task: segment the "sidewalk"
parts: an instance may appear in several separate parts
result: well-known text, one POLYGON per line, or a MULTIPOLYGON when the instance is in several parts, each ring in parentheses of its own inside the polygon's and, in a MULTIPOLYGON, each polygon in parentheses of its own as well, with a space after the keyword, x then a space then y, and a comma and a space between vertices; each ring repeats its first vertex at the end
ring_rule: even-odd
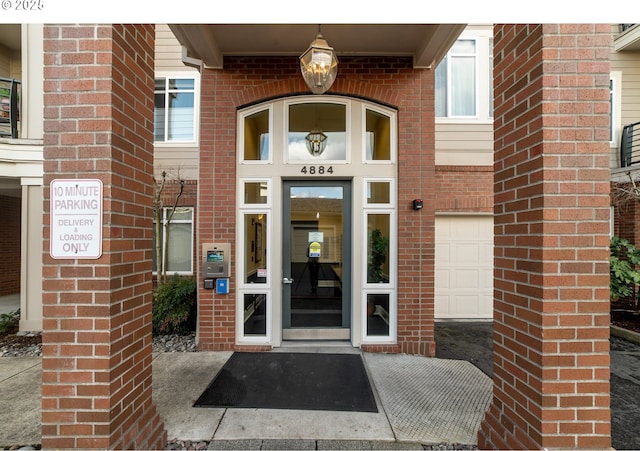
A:
MULTIPOLYGON (((211 441, 210 449, 230 447, 246 449, 272 447, 276 449, 292 446, 296 449, 319 446, 328 449, 356 448, 361 449, 406 448, 422 449, 420 444, 450 443, 472 445, 476 443, 476 433, 491 398, 491 380, 469 362, 389 354, 362 354, 375 391, 379 413, 251 409, 196 408, 190 407, 232 353, 228 352, 201 352, 196 353, 156 353, 153 360, 154 400, 167 430, 169 440, 211 441)), ((0 397, 10 409, 0 409, 0 446, 40 444, 40 396, 41 358, 0 358, 0 397)))

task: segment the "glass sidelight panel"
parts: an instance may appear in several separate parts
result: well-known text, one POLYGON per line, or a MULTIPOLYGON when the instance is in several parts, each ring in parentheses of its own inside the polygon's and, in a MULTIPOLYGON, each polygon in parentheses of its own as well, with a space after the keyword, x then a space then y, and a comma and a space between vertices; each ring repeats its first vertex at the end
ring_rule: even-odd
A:
POLYGON ((390 204, 391 201, 390 196, 390 182, 386 181, 382 181, 378 182, 367 182, 367 204, 390 204))
POLYGON ((245 117, 244 122, 244 152, 243 154, 244 160, 260 160, 262 161, 269 160, 269 110, 264 110, 245 117))
POLYGON ((250 294, 244 294, 244 326, 243 331, 245 336, 266 336, 267 330, 266 324, 267 314, 267 293, 252 293, 250 294))
POLYGON ((387 293, 376 293, 374 294, 367 294, 367 336, 381 336, 388 337, 390 333, 390 328, 389 324, 390 318, 390 295, 387 293))
POLYGON ((390 214, 367 214, 367 254, 368 258, 367 265, 367 283, 389 283, 389 276, 390 272, 389 263, 390 214))
POLYGON ((390 117, 371 110, 366 109, 366 160, 391 160, 391 122, 390 117))
POLYGON ((267 182, 244 182, 244 204, 266 204, 268 200, 267 193, 267 182))
POLYGON ((267 282, 267 269, 266 249, 265 245, 268 234, 267 227, 267 213, 251 213, 249 214, 244 214, 244 247, 245 251, 244 266, 243 283, 250 283, 263 284, 267 282))

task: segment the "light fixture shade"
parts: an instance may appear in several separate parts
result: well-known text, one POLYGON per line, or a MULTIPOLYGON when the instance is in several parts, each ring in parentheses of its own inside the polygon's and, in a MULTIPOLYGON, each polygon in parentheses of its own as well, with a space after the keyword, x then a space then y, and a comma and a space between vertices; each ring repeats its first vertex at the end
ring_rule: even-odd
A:
POLYGON ((300 66, 303 77, 306 83, 314 94, 321 94, 327 91, 331 87, 337 76, 337 67, 338 61, 334 51, 319 32, 315 39, 310 46, 300 57, 300 66))
POLYGON ((326 147, 327 135, 320 131, 311 131, 305 137, 307 149, 311 155, 315 157, 321 155, 324 151, 326 147))

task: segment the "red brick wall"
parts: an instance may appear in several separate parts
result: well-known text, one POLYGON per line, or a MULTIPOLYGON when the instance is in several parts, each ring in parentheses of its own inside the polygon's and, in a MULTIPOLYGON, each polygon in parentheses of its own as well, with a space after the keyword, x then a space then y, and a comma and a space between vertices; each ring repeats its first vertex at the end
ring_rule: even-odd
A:
POLYGON ((0 222, 0 229, 2 232, 0 239, 0 296, 15 294, 20 293, 21 255, 21 199, 17 197, 4 196, 0 196, 0 211, 2 211, 0 222))
MULTIPOLYGON (((431 355, 435 353, 433 321, 434 248, 433 244, 435 203, 431 194, 435 183, 433 70, 412 70, 410 58, 357 58, 341 57, 338 77, 328 94, 362 97, 398 107, 399 139, 398 178, 398 262, 398 346, 368 346, 366 350, 404 352, 431 355), (418 212, 412 210, 411 200, 418 197, 425 199, 424 209, 418 212)), ((235 166, 236 158, 236 108, 273 97, 310 93, 300 74, 298 58, 237 58, 226 58, 224 70, 204 70, 202 74, 201 123, 199 191, 199 248, 206 242, 230 242, 234 253, 236 242, 235 166)), ((216 296, 213 290, 199 289, 199 347, 204 350, 226 350, 235 348, 235 280, 230 278, 230 295, 216 296)))
POLYGON ((495 165, 494 398, 480 430, 478 444, 481 449, 610 448, 608 243, 609 239, 609 158, 608 129, 610 25, 562 25, 497 25, 494 31, 495 165))
POLYGON ((45 25, 44 30, 44 184, 43 325, 42 448, 114 448, 131 449, 162 448, 166 442, 166 434, 152 401, 151 306, 153 116, 154 26, 90 25, 45 25), (49 183, 56 178, 99 178, 103 183, 103 255, 95 260, 54 260, 49 257, 49 183))
POLYGON ((436 183, 435 192, 436 212, 473 212, 482 213, 493 212, 493 166, 454 166, 442 165, 436 167, 436 183))

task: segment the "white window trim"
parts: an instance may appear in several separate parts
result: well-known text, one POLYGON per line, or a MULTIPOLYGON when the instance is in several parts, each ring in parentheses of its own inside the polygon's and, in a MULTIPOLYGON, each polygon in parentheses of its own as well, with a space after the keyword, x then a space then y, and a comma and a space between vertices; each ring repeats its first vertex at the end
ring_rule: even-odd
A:
MULTIPOLYGON (((199 140, 200 110, 200 77, 198 73, 183 71, 176 72, 157 72, 154 76, 154 87, 155 85, 155 79, 162 78, 166 80, 171 78, 176 79, 194 79, 194 140, 170 140, 156 141, 154 136, 154 146, 159 147, 197 147, 199 140)), ((166 113, 165 115, 165 131, 166 129, 166 113)), ((154 88, 154 98, 155 96, 155 86, 154 88)))
MULTIPOLYGON (((476 98, 476 114, 473 116, 450 116, 448 111, 445 117, 435 116, 436 123, 477 124, 493 124, 493 116, 489 116, 490 102, 493 102, 493 93, 489 93, 489 77, 492 77, 492 67, 490 67, 491 58, 489 54, 490 48, 490 41, 493 37, 493 28, 482 30, 464 30, 457 40, 474 40, 476 44, 475 60, 476 80, 475 94, 476 98)), ((450 96, 450 77, 447 78, 447 96, 450 96)), ((450 101, 446 107, 450 108, 450 101)))
POLYGON ((370 164, 377 165, 375 164, 387 165, 396 163, 397 153, 397 111, 385 109, 378 106, 362 103, 362 131, 363 135, 362 140, 362 150, 361 155, 363 164, 370 164), (391 148, 390 160, 368 160, 366 157, 366 111, 369 110, 388 117, 390 121, 390 150, 391 148))
MULTIPOLYGON (((191 256, 190 261, 190 265, 191 269, 188 271, 171 271, 169 270, 165 271, 167 276, 176 274, 186 276, 193 275, 194 273, 193 253, 194 249, 194 239, 195 211, 194 207, 185 207, 179 206, 175 209, 187 209, 191 211, 191 220, 179 219, 172 219, 169 225, 172 224, 184 223, 191 224, 191 234, 189 255, 191 256)), ((167 211, 174 207, 163 207, 162 220, 163 226, 167 225, 167 211)), ((162 238, 163 242, 162 247, 163 256, 167 249, 166 236, 164 232, 162 238)), ((151 273, 156 276, 158 273, 157 269, 151 273)), ((154 228, 154 234, 155 232, 155 218, 153 222, 154 228)), ((158 266, 159 262, 156 262, 156 267, 158 266)), ((154 253, 155 255, 155 248, 154 253)))
POLYGON ((238 114, 237 130, 239 130, 237 144, 237 163, 243 165, 259 165, 272 164, 274 157, 274 145, 273 128, 274 114, 273 103, 267 105, 261 104, 247 109, 238 114), (264 160, 244 160, 244 122, 247 117, 263 111, 268 111, 269 115, 268 126, 268 142, 269 152, 268 159, 264 160))
MULTIPOLYGON (((267 252, 265 263, 267 271, 266 283, 255 284, 244 282, 244 265, 238 264, 244 262, 244 258, 238 258, 247 254, 244 239, 238 239, 237 249, 238 263, 236 266, 236 279, 238 282, 238 288, 236 298, 236 340, 238 344, 271 344, 272 340, 272 320, 274 307, 272 297, 272 280, 274 276, 272 261, 271 252, 267 252), (266 327, 264 336, 244 335, 244 298, 245 294, 265 294, 267 305, 265 309, 266 317, 266 327)), ((266 242, 263 244, 265 249, 269 249, 271 244, 271 236, 273 225, 272 209, 263 208, 257 208, 257 205, 252 205, 252 208, 245 208, 241 207, 238 212, 238 237, 242 237, 246 236, 244 215, 253 215, 264 214, 266 218, 266 231, 267 229, 266 242)), ((242 188, 245 181, 250 179, 242 179, 241 184, 242 188)))
POLYGON ((282 151, 283 153, 283 163, 286 165, 345 165, 351 163, 351 137, 353 132, 351 125, 351 115, 352 101, 322 96, 304 96, 283 102, 283 131, 284 143, 282 151), (311 158, 304 160, 290 160, 288 153, 289 115, 289 106, 299 104, 309 104, 312 103, 334 104, 345 106, 345 160, 320 160, 311 158))
POLYGON ((362 191, 363 195, 362 203, 363 207, 362 216, 362 224, 363 230, 361 242, 362 255, 361 276, 362 283, 361 334, 362 344, 388 344, 397 342, 397 299, 396 295, 397 277, 397 215, 395 178, 380 178, 368 177, 363 179, 362 191), (384 284, 367 282, 368 257, 367 252, 368 237, 367 228, 367 218, 369 214, 388 214, 390 218, 390 230, 393 232, 389 242, 390 267, 389 282, 384 284), (369 294, 389 294, 389 336, 367 335, 367 298, 369 294), (368 204, 366 198, 367 186, 368 182, 390 182, 390 204, 368 204))
MULTIPOLYGON (((612 122, 611 127, 613 139, 610 142, 610 147, 619 151, 622 128, 621 118, 622 104, 621 94, 622 88, 622 71, 612 71, 610 75, 610 79, 612 83, 613 98, 612 103, 611 118, 612 122)), ((618 151, 617 158, 618 163, 620 158, 618 151)))
POLYGON ((237 196, 239 208, 255 210, 270 210, 272 203, 272 178, 257 178, 249 177, 239 179, 237 196), (267 194, 267 203, 244 203, 244 189, 246 183, 262 183, 266 184, 267 194))
MULTIPOLYGON (((245 261, 242 256, 247 256, 245 239, 237 239, 237 253, 236 278, 238 285, 236 300, 236 343, 241 344, 272 344, 272 327, 274 310, 272 292, 274 275, 272 253, 267 251, 265 262, 267 273, 266 283, 254 284, 245 282, 244 265, 245 261), (267 305, 265 310, 266 316, 266 327, 264 336, 250 335, 244 335, 244 298, 245 294, 264 294, 267 305)), ((236 196, 238 200, 237 219, 237 236, 241 238, 246 236, 245 223, 245 215, 255 215, 264 214, 266 219, 265 226, 267 231, 266 241, 263 245, 265 249, 270 249, 273 230, 273 211, 272 207, 273 199, 273 184, 271 178, 253 177, 238 178, 236 196), (246 183, 267 183, 267 202, 263 204, 248 204, 244 202, 244 189, 246 183)), ((251 110, 251 114, 266 109, 262 108, 251 110)), ((270 131, 271 127, 272 114, 270 114, 270 131)), ((247 117, 243 112, 242 118, 247 117)))

